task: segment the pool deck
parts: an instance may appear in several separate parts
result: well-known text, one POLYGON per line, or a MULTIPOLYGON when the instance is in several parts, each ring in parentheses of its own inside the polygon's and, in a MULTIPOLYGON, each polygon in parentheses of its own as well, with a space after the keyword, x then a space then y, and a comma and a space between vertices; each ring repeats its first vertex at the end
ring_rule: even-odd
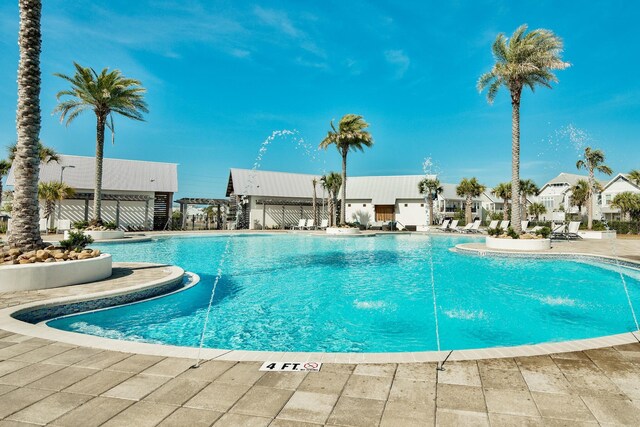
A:
MULTIPOLYGON (((0 420, 0 426, 39 425, 74 426, 175 426, 190 425, 243 426, 328 426, 523 425, 640 425, 640 342, 588 350, 536 356, 447 362, 441 372, 433 362, 368 364, 324 363, 320 373, 266 373, 258 371, 260 363, 210 360, 193 370, 194 360, 101 349, 32 337, 0 330, 0 420)), ((0 309, 22 304, 127 287, 164 278, 170 273, 167 267, 135 264, 117 264, 111 279, 91 284, 39 291, 0 293, 0 309)), ((558 242, 551 251, 611 255, 604 242, 558 242)), ((629 259, 640 256, 640 240, 616 240, 617 255, 629 259)))

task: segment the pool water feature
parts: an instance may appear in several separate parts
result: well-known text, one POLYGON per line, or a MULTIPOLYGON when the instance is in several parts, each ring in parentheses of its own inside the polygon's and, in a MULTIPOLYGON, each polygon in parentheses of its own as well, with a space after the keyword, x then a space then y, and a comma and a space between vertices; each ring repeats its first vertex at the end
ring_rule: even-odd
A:
POLYGON ((227 241, 230 248, 213 301, 210 324, 202 345, 211 348, 278 351, 374 352, 436 351, 435 318, 439 319, 439 336, 443 350, 496 347, 580 339, 633 331, 635 327, 620 280, 619 271, 624 274, 631 301, 640 302, 640 270, 590 262, 559 259, 505 258, 471 256, 450 251, 456 244, 474 241, 472 237, 456 236, 392 235, 353 239, 293 234, 262 234, 206 237, 171 237, 151 242, 95 245, 101 250, 112 254, 115 261, 140 261, 173 264, 201 275, 200 283, 187 290, 150 301, 55 319, 48 322, 51 327, 95 335, 147 342, 198 347, 216 273, 227 241), (433 258, 433 279, 437 289, 437 305, 434 313, 429 257, 431 249, 433 258))

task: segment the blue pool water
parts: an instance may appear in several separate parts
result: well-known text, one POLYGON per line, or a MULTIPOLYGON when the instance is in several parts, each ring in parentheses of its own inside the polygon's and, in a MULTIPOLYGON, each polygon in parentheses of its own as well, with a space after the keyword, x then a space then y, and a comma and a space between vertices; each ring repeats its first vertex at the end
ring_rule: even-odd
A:
MULTIPOLYGON (((288 234, 268 235, 167 238, 147 243, 95 245, 114 256, 114 261, 141 261, 174 264, 200 275, 202 281, 191 289, 147 302, 52 320, 47 323, 56 328, 115 338, 197 347, 214 279, 226 241, 230 238, 230 250, 216 294, 204 346, 213 348, 285 351, 373 352, 423 351, 436 349, 429 255, 432 250, 439 322, 442 349, 484 348, 587 338, 634 330, 634 325, 619 274, 615 267, 578 261, 479 257, 454 253, 448 249, 459 243, 474 241, 472 237, 400 235, 365 238, 332 238, 288 234)), ((640 271, 624 269, 632 300, 640 309, 640 271)))

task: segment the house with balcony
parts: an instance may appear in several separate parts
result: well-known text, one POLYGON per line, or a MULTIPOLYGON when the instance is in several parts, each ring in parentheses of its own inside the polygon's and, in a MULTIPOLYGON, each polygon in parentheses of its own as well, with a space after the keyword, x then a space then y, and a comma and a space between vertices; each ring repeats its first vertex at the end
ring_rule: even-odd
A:
POLYGON ((634 182, 625 174, 619 173, 604 186, 601 193, 601 214, 608 220, 622 220, 620 210, 621 209, 610 206, 616 195, 625 192, 630 192, 636 194, 640 194, 640 185, 634 182))

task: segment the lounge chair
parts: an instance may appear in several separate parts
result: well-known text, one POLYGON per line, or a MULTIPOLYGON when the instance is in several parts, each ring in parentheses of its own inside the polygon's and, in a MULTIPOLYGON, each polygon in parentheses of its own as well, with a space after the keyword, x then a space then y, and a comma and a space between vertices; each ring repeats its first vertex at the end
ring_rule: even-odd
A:
POLYGON ((508 229, 510 222, 509 220, 504 220, 500 222, 500 226, 499 227, 504 231, 506 231, 508 229))
POLYGON ((395 227, 398 231, 402 231, 406 229, 406 227, 402 224, 400 222, 396 221, 395 223, 395 227))
POLYGON ((454 231, 458 231, 460 230, 458 227, 459 220, 453 220, 450 225, 448 229, 444 230, 446 231, 450 231, 450 232, 454 231))
POLYGON ((488 226, 487 228, 489 229, 493 229, 497 228, 500 221, 498 220, 492 220, 488 226))
POLYGON ((525 221, 521 221, 521 227, 523 232, 527 232, 529 230, 527 230, 529 222, 530 221, 523 220, 525 221))
POLYGON ((306 219, 300 219, 298 225, 296 226, 292 226, 292 229, 296 229, 300 230, 304 229, 304 228, 306 224, 306 219))
POLYGON ((468 223, 462 228, 455 231, 457 231, 461 233, 468 233, 471 228, 474 224, 475 223, 468 223))
POLYGON ((579 228, 581 223, 580 221, 573 221, 569 223, 567 231, 565 234, 567 239, 580 239, 582 238, 578 233, 579 228))
POLYGON ((328 219, 324 219, 321 221, 321 225, 318 228, 322 230, 325 230, 328 226, 328 219))
POLYGON ((308 219, 304 228, 307 230, 312 230, 316 228, 315 224, 315 220, 313 219, 308 219))
POLYGON ((60 232, 69 231, 71 228, 71 221, 69 220, 58 220, 57 232, 60 233, 60 232))
POLYGON ((469 233, 479 233, 480 231, 481 220, 476 220, 466 232, 469 233))
POLYGON ((442 231, 447 231, 447 230, 449 226, 450 220, 446 219, 447 220, 444 220, 440 226, 441 227, 436 228, 437 230, 442 231))
POLYGON ((527 231, 532 234, 537 232, 538 231, 539 231, 544 227, 540 226, 535 226, 530 230, 527 231))
POLYGON ((565 232, 566 228, 566 224, 560 224, 558 225, 554 225, 552 229, 551 236, 551 238, 560 239, 566 238, 566 234, 565 232))

